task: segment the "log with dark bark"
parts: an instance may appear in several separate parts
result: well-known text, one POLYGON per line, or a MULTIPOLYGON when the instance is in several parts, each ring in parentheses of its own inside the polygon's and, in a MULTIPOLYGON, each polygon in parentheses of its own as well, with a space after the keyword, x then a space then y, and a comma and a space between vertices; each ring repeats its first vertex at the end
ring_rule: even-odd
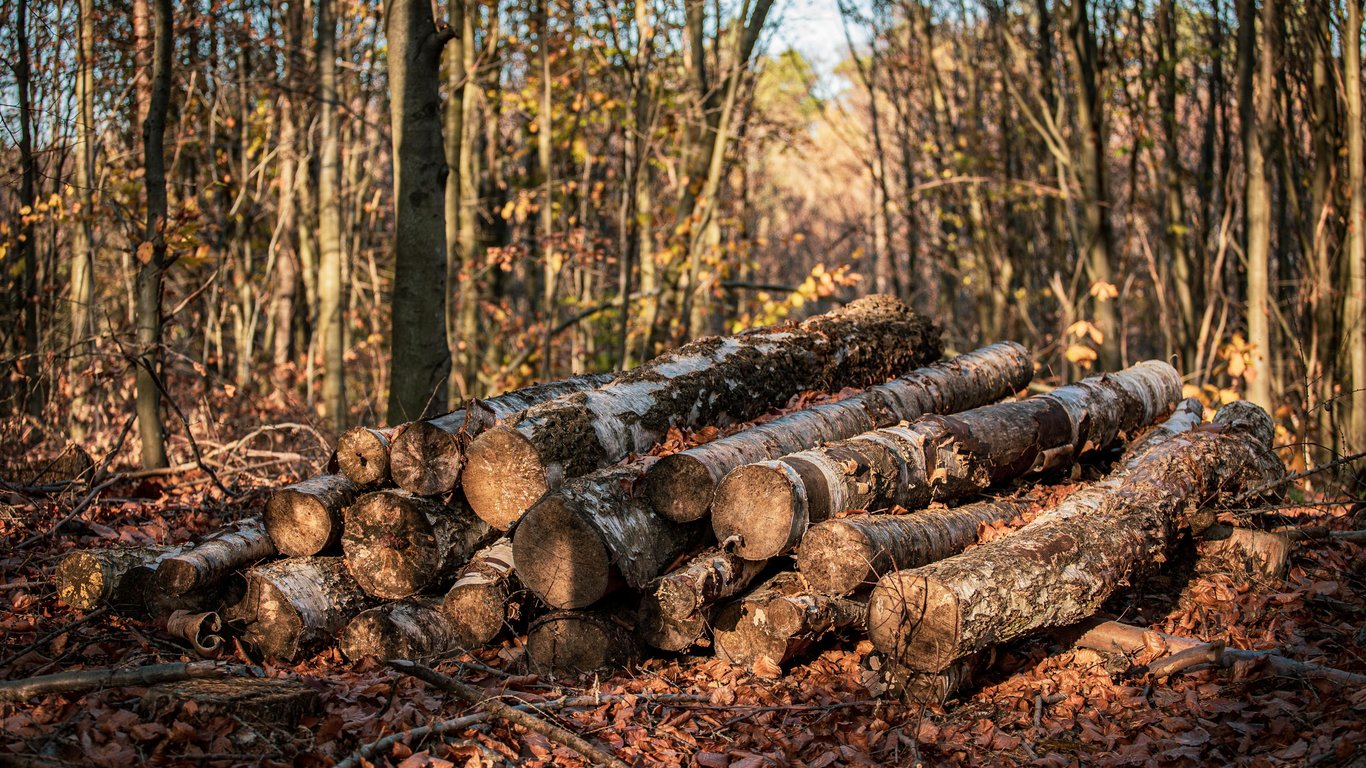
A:
POLYGON ((736 664, 750 665, 763 656, 780 665, 793 659, 823 635, 835 629, 862 626, 865 613, 865 601, 812 593, 799 573, 782 572, 763 583, 742 599, 723 608, 717 613, 715 639, 718 654, 736 664))
POLYGON ((215 719, 226 717, 251 724, 287 729, 295 727, 304 716, 317 714, 320 703, 319 691, 302 681, 283 679, 263 679, 234 677, 221 679, 194 679, 177 683, 166 683, 151 687, 138 705, 145 718, 150 721, 174 711, 174 719, 212 727, 215 719))
POLYGON ((390 489, 367 494, 346 510, 343 549, 346 563, 355 579, 367 593, 387 599, 401 599, 427 588, 446 586, 474 552, 492 541, 496 535, 488 525, 477 518, 457 499, 446 505, 439 500, 417 496, 404 491, 390 489))
POLYGON ((1028 500, 1002 499, 970 504, 951 509, 932 509, 903 514, 866 514, 825 521, 811 527, 802 538, 797 557, 798 569, 815 592, 836 596, 848 594, 888 573, 919 566, 957 554, 976 542, 982 526, 1014 519, 1030 509, 1028 500))
MULTIPOLYGON (((355 442, 376 458, 382 449, 385 453, 385 463, 395 482, 402 488, 418 495, 436 495, 452 491, 458 484, 464 460, 464 450, 470 441, 497 422, 517 415, 535 405, 569 394, 595 389, 611 382, 617 374, 606 373, 581 376, 535 385, 484 400, 472 400, 465 409, 428 420, 411 422, 397 428, 391 446, 381 446, 379 440, 356 435, 355 442)), ((373 465, 379 458, 368 459, 373 465)))
POLYGON ((637 655, 637 647, 629 630, 606 613, 594 611, 555 611, 536 620, 529 629, 526 642, 526 650, 532 666, 537 669, 556 672, 584 672, 623 666, 637 655))
POLYGON ((573 479, 537 502, 518 523, 512 538, 517 569, 523 584, 552 608, 580 608, 590 606, 623 583, 634 589, 642 589, 680 556, 698 543, 706 530, 698 524, 682 525, 665 520, 632 494, 633 487, 652 457, 573 479))
POLYGON ((1027 350, 1019 344, 1005 341, 918 370, 887 383, 870 387, 849 398, 799 411, 663 458, 647 472, 642 491, 656 512, 678 523, 702 519, 709 510, 717 486, 729 471, 746 464, 776 458, 932 413, 947 414, 987 404, 1026 388, 1033 375, 1033 362, 1027 350))
POLYGON ((1197 543, 1196 571, 1202 573, 1226 573, 1237 579, 1258 583, 1274 582, 1285 576, 1294 544, 1285 536, 1267 531, 1219 525, 1207 529, 1197 543))
POLYGON ((913 670, 874 651, 864 662, 878 677, 878 685, 871 691, 877 695, 890 695, 912 704, 924 706, 942 706, 958 692, 971 685, 978 672, 988 664, 977 655, 958 660, 943 671, 935 672, 924 672, 913 670))
POLYGON ((1129 453, 1113 475, 1073 495, 1016 532, 937 563, 884 576, 873 591, 868 614, 869 634, 877 649, 920 671, 940 671, 961 657, 1042 627, 1070 624, 1092 615, 1113 592, 1165 558, 1180 528, 1200 531, 1211 523, 1198 509, 1223 493, 1229 498, 1281 476, 1285 469, 1271 449, 1273 430, 1268 414, 1250 403, 1236 402, 1221 408, 1214 425, 1143 443, 1140 450, 1129 453))
POLYGON ((68 606, 80 610, 90 610, 107 602, 116 608, 141 612, 146 610, 148 594, 154 589, 155 573, 160 562, 181 553, 184 547, 153 546, 88 550, 77 551, 63 558, 55 570, 54 577, 58 598, 68 606))
POLYGON ((519 417, 483 433, 469 446, 463 481, 465 493, 476 513, 497 528, 506 529, 535 501, 564 481, 624 459, 632 452, 643 453, 663 439, 670 427, 723 426, 751 419, 808 389, 836 390, 846 386, 866 386, 939 358, 942 348, 935 326, 888 296, 862 298, 839 310, 793 325, 762 329, 731 337, 701 338, 621 375, 609 385, 534 406, 519 417))
POLYGON ((231 574, 254 563, 276 555, 277 551, 260 518, 250 518, 236 523, 212 535, 203 541, 173 556, 160 560, 156 573, 156 586, 170 595, 180 595, 212 587, 231 574))
POLYGON ((381 660, 398 659, 417 659, 441 657, 454 651, 459 645, 454 629, 443 611, 439 600, 419 596, 369 609, 347 622, 338 639, 339 648, 348 659, 356 661, 366 656, 373 656, 381 660))
POLYGON ((387 484, 390 480, 390 457, 391 443, 399 428, 375 428, 359 426, 348 429, 338 439, 336 458, 340 472, 360 488, 372 488, 387 484))
POLYGON ((896 505, 913 510, 934 501, 964 498, 1007 479, 1063 466, 1082 454, 1107 447, 1169 413, 1180 398, 1180 375, 1166 363, 1149 361, 1117 373, 1098 376, 1020 401, 985 406, 951 416, 930 414, 907 426, 886 428, 774 460, 749 464, 734 470, 720 483, 714 498, 712 524, 719 542, 739 536, 736 552, 747 559, 772 558, 795 547, 808 527, 844 510, 880 510, 896 505))
POLYGON ((304 557, 326 553, 340 542, 343 525, 343 510, 354 501, 359 492, 359 487, 342 474, 328 474, 313 477, 278 490, 272 495, 267 505, 264 518, 267 531, 279 552, 292 557, 304 557))
POLYGON ((716 546, 696 555, 680 567, 662 576, 654 586, 653 593, 660 612, 665 616, 680 620, 693 615, 706 606, 726 599, 743 591, 764 569, 766 563, 742 559, 722 546, 716 546))
POLYGON ((247 590, 242 602, 230 609, 229 617, 248 621, 242 639, 269 657, 292 662, 327 645, 355 615, 377 604, 377 600, 364 592, 347 571, 341 557, 288 558, 247 571, 247 590))
POLYGON ((517 595, 522 589, 516 572, 513 547, 510 539, 503 537, 473 555, 462 569, 442 602, 441 610, 446 616, 459 643, 466 648, 482 647, 496 638, 521 609, 517 595))

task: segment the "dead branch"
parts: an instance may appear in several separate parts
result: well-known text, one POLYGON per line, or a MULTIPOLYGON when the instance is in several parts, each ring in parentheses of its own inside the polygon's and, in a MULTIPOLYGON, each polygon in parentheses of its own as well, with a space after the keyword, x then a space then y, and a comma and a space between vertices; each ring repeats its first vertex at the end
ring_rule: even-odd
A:
POLYGON ((57 693, 79 693, 106 688, 149 685, 193 679, 220 678, 244 673, 243 668, 212 662, 194 662, 151 665, 121 670, 99 670, 58 673, 11 681, 0 682, 0 702, 21 701, 36 696, 57 693))

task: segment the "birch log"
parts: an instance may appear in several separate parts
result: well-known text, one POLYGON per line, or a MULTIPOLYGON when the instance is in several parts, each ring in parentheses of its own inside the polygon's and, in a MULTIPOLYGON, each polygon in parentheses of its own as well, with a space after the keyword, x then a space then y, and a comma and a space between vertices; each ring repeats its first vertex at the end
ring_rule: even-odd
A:
POLYGON ((1163 561, 1178 529, 1201 529, 1210 525, 1198 508, 1222 494, 1228 498, 1284 476, 1284 466, 1271 450, 1273 430, 1270 418, 1259 407, 1238 401, 1219 410, 1214 425, 1147 442, 1129 454, 1115 474, 1070 497, 1018 531, 937 563, 884 576, 872 593, 868 616, 870 637, 878 649, 917 670, 939 672, 959 658, 1042 627, 1074 623, 1094 614, 1108 597, 1152 565, 1163 561))
POLYGON ((718 545, 695 556, 680 567, 660 577, 653 590, 660 612, 667 617, 679 619, 696 614, 706 606, 726 599, 744 590, 764 569, 766 563, 744 560, 718 545))
POLYGON ((481 647, 494 640, 511 619, 510 614, 518 608, 516 595, 520 589, 520 581, 516 573, 513 546, 510 539, 503 537, 473 555, 462 569, 443 600, 442 610, 450 623, 459 643, 466 648, 481 647))
POLYGON ((340 474, 326 474, 307 479, 276 491, 268 502, 264 517, 267 531, 279 552, 292 557, 302 557, 322 554, 333 548, 340 542, 343 525, 343 510, 353 502, 360 488, 345 476, 340 474))
POLYGON ((746 464, 772 459, 932 413, 947 414, 991 403, 1027 387, 1033 373, 1033 362, 1026 348, 1011 341, 985 347, 950 360, 925 367, 885 384, 873 386, 846 399, 801 410, 690 449, 664 457, 647 472, 643 485, 644 495, 656 512, 678 523, 702 519, 709 509, 717 486, 729 471, 746 464))
POLYGON ((866 386, 938 358, 942 351, 937 328, 893 298, 873 295, 856 301, 841 309, 792 325, 761 329, 736 336, 699 339, 646 363, 598 389, 570 395, 530 408, 519 417, 480 434, 469 446, 463 480, 465 494, 476 513, 496 528, 506 529, 539 498, 568 480, 624 459, 632 452, 643 453, 664 438, 670 426, 728 425, 751 419, 806 390, 866 386))
POLYGON ((886 428, 774 460, 745 465, 728 474, 716 491, 711 524, 719 542, 739 537, 736 552, 743 557, 756 560, 777 556, 795 547, 809 526, 844 510, 880 510, 896 505, 909 509, 921 508, 931 501, 964 498, 1004 480, 1060 466, 1085 453, 1106 447, 1169 413, 1180 398, 1180 375, 1168 364, 1151 360, 1117 373, 1097 376, 1021 401, 984 406, 960 414, 924 416, 908 426, 886 428))
POLYGON ((719 655, 734 663, 748 666, 764 656, 780 665, 792 660, 822 636, 836 629, 862 626, 866 604, 861 600, 821 595, 811 592, 799 574, 784 571, 763 583, 742 599, 721 609, 716 618, 715 644, 719 655))
POLYGON ((78 610, 92 610, 105 602, 119 608, 145 609, 147 597, 153 586, 156 569, 160 562, 183 551, 183 547, 153 546, 82 550, 66 556, 58 564, 54 573, 57 595, 63 603, 78 610))
POLYGON ((630 632, 606 613, 591 611, 556 611, 537 619, 528 631, 526 646, 527 655, 533 668, 553 672, 586 672, 626 665, 637 653, 637 647, 630 632))
POLYGON ((449 504, 394 489, 366 494, 346 511, 343 548, 346 565, 356 580, 367 593, 387 599, 401 599, 430 587, 448 584, 473 554, 495 538, 488 525, 474 516, 456 499, 449 504))
POLYGON ((398 431, 396 427, 378 428, 359 426, 346 430, 338 439, 336 459, 341 473, 360 488, 371 488, 383 485, 390 481, 390 453, 392 441, 398 431))
POLYGON ((205 540, 173 556, 160 560, 156 572, 156 581, 158 588, 170 595, 182 595, 192 591, 210 587, 240 569, 278 554, 276 548, 267 534, 260 518, 251 518, 237 523, 214 534, 205 540))
POLYGON ((242 602, 232 608, 229 615, 248 621, 242 638, 269 657, 291 662, 318 650, 334 639, 352 617, 379 602, 365 593, 350 575, 341 557, 286 558, 248 571, 246 595, 242 602))
POLYGON ((439 601, 432 598, 414 597, 363 611, 348 622, 339 637, 339 648, 348 659, 356 661, 366 656, 373 656, 381 660, 398 659, 428 659, 449 654, 459 646, 458 638, 446 615, 441 611, 439 601))

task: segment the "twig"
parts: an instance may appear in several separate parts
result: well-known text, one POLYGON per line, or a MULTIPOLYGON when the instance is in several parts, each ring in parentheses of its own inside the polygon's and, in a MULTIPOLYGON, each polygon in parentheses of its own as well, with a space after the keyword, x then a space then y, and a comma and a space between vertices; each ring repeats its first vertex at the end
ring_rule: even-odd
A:
POLYGON ((93 502, 100 492, 125 478, 117 474, 92 488, 82 500, 66 515, 45 532, 34 535, 16 545, 15 549, 23 549, 54 534, 61 528, 79 515, 93 502))
POLYGON ((412 739, 417 740, 429 736, 462 731, 469 727, 483 722, 488 719, 488 714, 482 712, 393 733, 375 741, 365 744, 345 759, 337 763, 335 768, 358 768, 362 761, 371 762, 375 756, 406 740, 412 739))
POLYGON ((39 638, 30 644, 0 661, 0 667, 6 667, 38 647, 62 634, 88 623, 108 612, 108 607, 104 606, 92 611, 80 619, 65 625, 39 638))
POLYGON ((25 700, 30 697, 55 693, 74 693, 113 687, 140 686, 193 679, 220 678, 241 673, 240 669, 213 662, 194 662, 152 665, 122 670, 101 670, 57 673, 20 680, 0 682, 0 702, 25 700))
POLYGON ((1225 648, 1223 641, 1214 641, 1183 650, 1165 657, 1149 665, 1147 671, 1153 679, 1160 679, 1177 674, 1191 667, 1206 664, 1221 664, 1225 648))
POLYGON ((551 740, 568 747, 596 763, 614 768, 628 768, 627 764, 609 753, 568 730, 545 721, 527 712, 486 696, 484 692, 472 686, 444 675, 426 666, 405 660, 390 660, 387 664, 396 669, 456 695, 470 704, 485 710, 491 714, 540 734, 551 740))
POLYGON ((170 404, 183 426, 196 464, 228 498, 239 496, 238 492, 231 490, 223 484, 216 473, 204 460, 188 419, 176 401, 170 395, 160 377, 144 360, 134 358, 134 362, 145 369, 163 397, 170 404))
POLYGON ((1264 492, 1312 475, 1333 469, 1366 457, 1366 451, 1360 451, 1353 454, 1336 459, 1327 463, 1303 470, 1263 484, 1246 491, 1235 499, 1233 503, 1242 503, 1258 496, 1264 492))
POLYGON ((1339 531, 1330 529, 1326 526, 1314 526, 1299 528, 1291 526, 1286 526, 1273 531, 1292 540, 1301 540, 1340 541, 1358 544, 1366 544, 1366 530, 1339 531))

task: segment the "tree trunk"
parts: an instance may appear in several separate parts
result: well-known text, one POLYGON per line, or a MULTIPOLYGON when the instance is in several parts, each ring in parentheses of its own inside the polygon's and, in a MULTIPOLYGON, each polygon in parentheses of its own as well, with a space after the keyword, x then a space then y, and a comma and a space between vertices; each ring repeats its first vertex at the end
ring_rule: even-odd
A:
POLYGON ((460 645, 456 634, 447 616, 440 609, 440 602, 435 598, 415 597, 398 602, 391 603, 364 611, 348 622, 338 638, 338 646, 346 657, 355 662, 370 655, 382 661, 393 659, 416 659, 440 657, 448 654, 460 645))
POLYGON ((283 560, 247 571, 247 593, 243 601, 231 609, 231 616, 245 619, 248 623, 242 637, 266 656, 291 662, 320 649, 333 639, 353 616, 375 605, 378 601, 364 592, 348 572, 341 557, 308 557, 283 560))
POLYGON ((94 0, 81 0, 79 7, 79 64, 76 80, 76 93, 78 112, 75 155, 75 185, 81 209, 74 229, 73 255, 70 296, 70 342, 73 347, 67 374, 74 390, 70 410, 70 436, 73 441, 82 441, 85 436, 84 428, 76 419, 85 418, 86 395, 90 388, 90 380, 81 374, 88 362, 84 355, 93 350, 95 279, 94 275, 96 244, 94 231, 95 211, 95 183, 94 36, 94 0))
POLYGON ((392 372, 388 405, 388 422, 398 423, 437 414, 446 409, 452 356, 446 333, 446 258, 444 194, 448 171, 443 140, 440 99, 440 64, 443 46, 454 34, 445 26, 438 32, 432 13, 432 4, 424 0, 395 0, 385 5, 385 17, 392 139, 394 165, 395 267, 392 299, 392 372))
POLYGON ((177 596, 214 586, 233 573, 257 561, 272 557, 278 553, 260 518, 251 518, 237 523, 174 556, 160 561, 156 573, 157 587, 171 595, 177 596))
POLYGON ((867 583, 875 582, 884 574, 919 566, 949 557, 976 543, 981 526, 1011 520, 1029 510, 1028 501, 1020 499, 982 502, 951 509, 927 510, 905 514, 870 514, 825 521, 811 527, 802 538, 797 557, 798 568, 814 592, 838 596, 852 593, 867 583))
POLYGON ((718 542, 740 537, 735 552, 748 559, 772 558, 795 547, 809 526, 844 510, 881 510, 896 505, 913 510, 936 500, 943 501, 971 496, 994 484, 1026 474, 1065 466, 1084 453, 1106 448, 1122 435, 1129 435, 1170 412, 1180 395, 1180 376, 1166 363, 1149 361, 1120 372, 1099 376, 1021 401, 985 406, 953 416, 927 416, 906 427, 887 428, 779 459, 751 464, 732 471, 717 488, 712 521, 718 542))
POLYGON ((72 609, 89 611, 106 602, 118 608, 131 608, 141 611, 145 606, 145 597, 152 585, 154 576, 159 563, 182 552, 184 548, 155 546, 151 547, 119 548, 77 551, 63 558, 55 569, 54 578, 58 598, 72 609))
POLYGON ((447 584, 476 551, 491 541, 491 529, 456 499, 449 505, 394 489, 365 495, 346 511, 343 545, 347 567, 366 593, 389 599, 401 599, 429 587, 447 584))
POLYGON ((679 619, 694 615, 707 606, 730 597, 744 590, 764 569, 766 563, 742 559, 719 545, 695 556, 682 566, 662 576, 654 586, 653 592, 660 611, 666 618, 679 619))
POLYGON ((516 569, 511 539, 503 537, 473 555, 463 568, 445 597, 441 607, 450 624, 459 644, 466 648, 482 647, 493 641, 512 620, 520 618, 521 606, 517 604, 517 593, 522 589, 516 569))
POLYGON ((328 422, 338 431, 345 429, 348 416, 343 365, 345 338, 345 318, 343 276, 344 253, 342 243, 340 197, 340 142, 337 111, 340 105, 337 86, 336 17, 336 0, 318 0, 318 31, 316 45, 319 81, 318 86, 320 159, 318 185, 318 244, 320 252, 317 285, 323 366, 323 408, 328 422))
POLYGON ((730 471, 745 464, 772 459, 932 413, 951 413, 991 403, 1026 387, 1032 377, 1032 361, 1026 349, 1012 342, 995 344, 948 361, 931 365, 843 400, 806 409, 663 458, 645 474, 644 495, 657 513, 679 523, 703 519, 711 506, 716 487, 730 471))
POLYGON ((343 475, 330 474, 310 478, 278 490, 269 499, 264 516, 266 529, 275 545, 282 554, 293 557, 311 556, 323 553, 335 547, 341 540, 343 525, 343 510, 354 501, 360 489, 343 475))
MULTIPOLYGON (((1269 120, 1271 47, 1264 47, 1259 74, 1254 79, 1254 70, 1258 69, 1256 22, 1256 0, 1238 0, 1236 5, 1239 26, 1237 38, 1238 92, 1244 159, 1244 247, 1247 265, 1247 319, 1248 343, 1252 346, 1250 363, 1244 375, 1248 399, 1265 409, 1271 410, 1269 292, 1268 288, 1271 215, 1270 187, 1263 152, 1263 133, 1269 120)), ((1277 13, 1275 2, 1266 2, 1263 34, 1270 40, 1269 14, 1277 13)))
MULTIPOLYGON (((616 374, 604 373, 577 377, 535 385, 484 400, 474 400, 465 408, 436 418, 404 424, 395 431, 386 459, 389 470, 399 487, 419 495, 437 495, 454 490, 459 482, 466 447, 471 440, 496 423, 513 417, 533 406, 568 394, 598 388, 611 382, 616 374)), ((379 455, 374 446, 367 451, 379 455)))
POLYGON ((793 659, 823 635, 835 629, 862 625, 865 613, 864 601, 811 594, 799 574, 785 571, 766 581, 741 600, 722 609, 717 617, 714 640, 718 654, 732 663, 749 666, 763 656, 780 665, 793 659))
POLYGON ((1092 615, 1117 589, 1138 577, 1145 568, 1163 561, 1179 529, 1208 527, 1208 521, 1199 519, 1198 508, 1218 493, 1233 499, 1239 492, 1282 477, 1285 469, 1271 450, 1273 426, 1264 410, 1240 401, 1221 409, 1211 428, 1193 430, 1162 440, 1144 441, 1109 478, 1075 494, 1022 529, 947 560, 882 577, 873 593, 868 612, 869 635, 878 650, 919 671, 942 671, 956 659, 1042 627, 1070 624, 1092 615))
POLYGON ((1346 92, 1347 156, 1350 196, 1348 219, 1348 283, 1343 309, 1344 348, 1348 351, 1351 389, 1351 428, 1348 433, 1356 436, 1357 443, 1354 447, 1361 450, 1366 439, 1366 148, 1363 137, 1362 68, 1360 49, 1363 35, 1362 4, 1356 0, 1347 0, 1346 24, 1342 32, 1344 55, 1344 85, 1346 92))
POLYGON ((1224 573, 1238 580, 1259 584, 1276 582, 1285 576, 1294 547, 1290 539, 1280 534, 1252 529, 1216 525, 1205 531, 1197 546, 1196 571, 1202 573, 1224 573))
POLYGON ((624 582, 632 588, 641 589, 700 539, 701 527, 675 524, 655 514, 642 499, 634 498, 632 488, 652 458, 598 471, 572 480, 534 504, 522 518, 513 532, 514 555, 523 584, 552 608, 582 608, 591 605, 624 582))
POLYGON ((485 432, 470 445, 464 479, 465 493, 476 513, 500 529, 510 526, 532 503, 564 481, 625 458, 631 452, 645 452, 662 439, 670 426, 727 425, 752 418, 805 390, 870 384, 938 357, 942 349, 934 326, 890 297, 869 296, 829 314, 811 318, 797 326, 765 329, 733 337, 700 339, 622 375, 610 385, 531 408, 516 421, 485 432))
POLYGON ((586 672, 623 666, 637 655, 636 645, 629 631, 607 614, 587 611, 557 611, 538 619, 529 629, 526 642, 526 652, 533 669, 555 672, 586 672))

